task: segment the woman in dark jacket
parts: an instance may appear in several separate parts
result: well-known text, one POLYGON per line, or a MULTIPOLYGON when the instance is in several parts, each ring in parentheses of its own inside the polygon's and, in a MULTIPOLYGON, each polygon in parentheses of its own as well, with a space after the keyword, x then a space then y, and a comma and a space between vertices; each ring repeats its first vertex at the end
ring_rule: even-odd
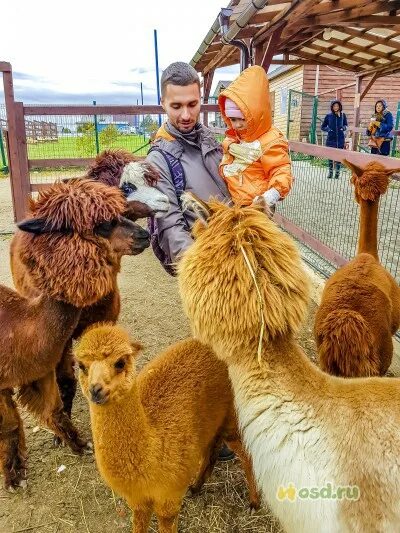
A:
MULTIPOLYGON (((342 111, 342 103, 338 100, 331 101, 331 113, 327 114, 321 126, 321 130, 327 132, 326 146, 330 147, 343 149, 345 145, 345 133, 348 124, 346 115, 342 111)), ((341 166, 341 162, 336 162, 335 178, 338 180, 341 166)), ((328 178, 333 178, 333 160, 329 160, 329 171, 328 178)))
POLYGON ((371 120, 366 132, 371 138, 368 144, 371 148, 371 154, 389 155, 390 151, 390 144, 393 138, 393 134, 392 131, 394 126, 392 113, 387 108, 386 100, 380 99, 375 103, 375 112, 371 120))

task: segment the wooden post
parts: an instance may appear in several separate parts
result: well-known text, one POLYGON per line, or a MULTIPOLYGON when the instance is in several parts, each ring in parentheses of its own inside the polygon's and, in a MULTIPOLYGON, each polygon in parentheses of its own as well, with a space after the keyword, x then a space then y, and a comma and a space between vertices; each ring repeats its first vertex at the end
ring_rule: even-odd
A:
MULTIPOLYGON (((24 176, 22 171, 18 144, 16 118, 16 104, 14 100, 14 95, 12 73, 12 69, 10 63, 1 63, 3 75, 3 80, 7 120, 7 135, 9 155, 10 178, 13 204, 14 221, 19 221, 24 218, 26 210, 26 200, 27 202, 26 191, 27 188, 23 181, 29 179, 29 174, 24 176)), ((21 127, 19 127, 20 132, 21 134, 21 127)), ((21 113, 21 107, 19 112, 21 113)))
POLYGON ((25 122, 23 102, 15 102, 15 113, 16 133, 16 137, 18 149, 19 165, 21 178, 20 182, 21 194, 21 202, 18 208, 18 214, 17 221, 18 221, 25 217, 27 212, 29 198, 31 193, 30 186, 30 174, 28 162, 27 139, 26 135, 25 122))
POLYGON ((357 75, 355 88, 354 105, 354 111, 353 126, 354 126, 352 138, 353 142, 353 151, 357 151, 357 148, 359 140, 359 134, 355 130, 355 128, 358 128, 360 119, 360 105, 361 99, 362 77, 357 75))
MULTIPOLYGON (((204 75, 203 94, 203 103, 207 105, 211 89, 212 83, 215 70, 211 70, 204 75)), ((208 126, 208 112, 204 112, 203 117, 203 122, 205 126, 208 126)))

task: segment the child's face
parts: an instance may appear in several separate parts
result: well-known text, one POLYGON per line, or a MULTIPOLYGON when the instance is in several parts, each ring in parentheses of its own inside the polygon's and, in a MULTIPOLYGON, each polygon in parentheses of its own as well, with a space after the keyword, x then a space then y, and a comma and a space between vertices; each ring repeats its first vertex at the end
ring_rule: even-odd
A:
POLYGON ((335 113, 339 111, 340 107, 339 104, 335 103, 333 106, 333 110, 335 113))
POLYGON ((234 130, 239 132, 247 129, 247 121, 244 119, 233 117, 230 118, 230 119, 232 126, 234 130))
POLYGON ((381 113, 383 110, 383 106, 381 102, 378 102, 376 105, 376 112, 381 113))

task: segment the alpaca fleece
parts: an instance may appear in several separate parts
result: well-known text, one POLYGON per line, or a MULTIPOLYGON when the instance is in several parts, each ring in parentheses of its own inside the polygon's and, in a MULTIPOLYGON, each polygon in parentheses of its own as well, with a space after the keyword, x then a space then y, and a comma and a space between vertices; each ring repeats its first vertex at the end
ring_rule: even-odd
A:
POLYGON ((400 517, 400 379, 370 378, 345 379, 328 375, 315 366, 297 344, 294 336, 305 317, 309 283, 294 241, 263 214, 250 209, 241 211, 222 205, 201 203, 194 196, 192 201, 201 206, 203 222, 197 222, 196 239, 180 261, 178 278, 183 304, 196 338, 213 348, 217 356, 228 364, 244 444, 251 456, 258 485, 265 500, 287 533, 309 533, 398 532, 400 517), (318 497, 321 490, 329 484, 335 489, 347 487, 352 491, 349 497, 318 497), (260 310, 264 316, 266 332, 259 355, 260 310), (303 488, 317 489, 317 497, 302 499, 298 492, 303 488), (255 277, 254 281, 240 246, 246 249, 255 277), (290 486, 295 490, 291 495, 286 492, 290 486))

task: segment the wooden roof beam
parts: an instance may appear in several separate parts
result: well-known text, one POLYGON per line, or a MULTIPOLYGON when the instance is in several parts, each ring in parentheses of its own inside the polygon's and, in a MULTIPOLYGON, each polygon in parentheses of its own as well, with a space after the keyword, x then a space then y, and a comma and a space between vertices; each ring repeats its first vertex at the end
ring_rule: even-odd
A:
MULTIPOLYGON (((387 53, 376 50, 370 49, 370 47, 364 47, 351 42, 348 42, 354 37, 349 35, 348 39, 343 40, 331 37, 327 42, 339 46, 350 49, 357 52, 360 52, 384 59, 390 59, 390 57, 394 52, 387 53)), ((347 28, 346 31, 347 33, 347 28)))
POLYGON ((207 74, 209 71, 213 70, 218 67, 238 50, 235 46, 229 45, 225 45, 216 55, 214 59, 205 66, 203 70, 203 75, 207 74))
POLYGON ((298 26, 303 25, 307 26, 308 24, 319 25, 330 27, 338 22, 344 22, 348 24, 352 21, 373 15, 380 12, 384 12, 388 11, 390 5, 390 9, 400 7, 400 0, 394 0, 389 4, 388 0, 375 0, 362 7, 330 13, 322 15, 315 15, 307 16, 302 19, 297 21, 298 26))
POLYGON ((376 35, 369 34, 367 28, 359 30, 347 27, 345 29, 338 27, 338 31, 340 31, 361 39, 369 41, 378 45, 382 45, 394 48, 396 50, 400 51, 400 41, 391 41, 393 36, 384 37, 376 35))
MULTIPOLYGON (((334 50, 334 47, 327 48, 316 44, 314 42, 306 45, 308 48, 317 50, 323 53, 328 53, 343 59, 349 59, 357 63, 362 64, 366 64, 373 65, 377 63, 377 59, 373 58, 369 60, 365 58, 353 57, 352 53, 346 54, 346 53, 334 50)), ((382 63, 378 63, 378 65, 382 65, 382 63)))
POLYGON ((325 3, 320 3, 310 9, 309 12, 310 15, 321 15, 335 12, 336 11, 347 9, 351 9, 364 6, 369 4, 371 0, 331 0, 325 3))
POLYGON ((360 69, 356 66, 352 66, 348 64, 345 64, 338 60, 337 61, 326 58, 321 57, 320 54, 309 54, 305 52, 301 51, 297 51, 292 53, 300 58, 308 60, 314 61, 318 64, 323 65, 328 65, 355 73, 359 73, 360 69))

